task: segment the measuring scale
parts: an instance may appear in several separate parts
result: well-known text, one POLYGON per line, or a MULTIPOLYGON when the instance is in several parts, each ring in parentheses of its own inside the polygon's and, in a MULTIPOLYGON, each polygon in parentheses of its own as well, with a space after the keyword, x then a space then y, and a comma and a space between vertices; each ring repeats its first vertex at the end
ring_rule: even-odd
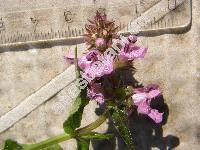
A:
POLYGON ((7 4, 7 6, 0 5, 2 8, 0 14, 0 48, 10 47, 30 44, 46 44, 56 42, 79 41, 83 41, 83 35, 85 31, 84 27, 88 18, 91 18, 97 10, 105 11, 109 18, 113 18, 119 27, 119 33, 124 34, 129 33, 133 33, 144 36, 152 36, 169 33, 183 33, 189 30, 191 25, 192 17, 191 11, 192 7, 192 0, 130 0, 126 3, 118 1, 118 5, 112 5, 113 0, 100 0, 96 1, 82 0, 75 1, 69 0, 60 0, 55 4, 48 1, 42 4, 38 1, 31 2, 27 4, 26 1, 11 0, 7 4), (12 5, 12 1, 20 1, 16 6, 12 5))
MULTIPOLYGON (((109 18, 113 18, 119 27, 119 33, 121 34, 134 33, 141 36, 155 36, 163 34, 169 34, 182 33, 186 32, 190 29, 192 21, 192 0, 126 0, 127 4, 123 1, 119 1, 117 6, 116 4, 116 0, 94 0, 96 1, 88 0, 57 0, 55 4, 52 0, 43 0, 42 4, 39 0, 32 1, 26 0, 25 1, 19 0, 7 0, 6 3, 0 0, 0 52, 5 52, 6 49, 13 50, 22 46, 28 45, 29 48, 38 45, 43 44, 45 45, 54 43, 63 44, 80 42, 84 42, 82 34, 86 33, 84 27, 88 18, 91 18, 97 10, 101 11, 105 11, 109 18)), ((71 65, 70 67, 32 94, 26 98, 18 105, 2 116, 0 118, 0 133, 5 131, 38 107, 54 96, 75 80, 75 66, 71 65)))

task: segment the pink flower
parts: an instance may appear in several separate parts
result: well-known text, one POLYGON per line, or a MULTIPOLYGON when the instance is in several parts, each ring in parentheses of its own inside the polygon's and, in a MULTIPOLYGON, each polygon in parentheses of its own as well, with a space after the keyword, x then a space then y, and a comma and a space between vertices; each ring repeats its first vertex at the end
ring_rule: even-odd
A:
POLYGON ((141 101, 138 105, 138 110, 137 108, 138 113, 143 114, 147 114, 148 115, 151 111, 151 109, 149 103, 145 100, 141 101))
POLYGON ((133 35, 129 35, 128 38, 128 39, 131 43, 135 43, 137 40, 137 36, 133 35))
POLYGON ((136 106, 138 107, 137 109, 138 113, 147 115, 157 123, 163 122, 162 121, 162 117, 163 113, 159 113, 158 110, 154 109, 153 110, 150 106, 151 99, 156 97, 160 95, 161 93, 161 92, 156 85, 150 85, 145 88, 139 88, 134 91, 135 92, 132 96, 133 101, 136 106))
POLYGON ((112 39, 112 43, 115 45, 117 45, 121 44, 120 41, 120 39, 114 38, 116 39, 112 39))
POLYGON ((89 84, 89 86, 87 90, 87 96, 91 99, 96 101, 100 104, 104 103, 104 97, 102 93, 102 89, 100 84, 96 83, 93 83, 89 84))
POLYGON ((101 59, 92 63, 91 64, 90 66, 85 69, 83 74, 82 77, 86 79, 89 83, 90 82, 95 78, 98 77, 102 77, 102 76, 111 74, 114 69, 113 66, 114 61, 112 57, 107 56, 107 57, 101 59))
POLYGON ((85 55, 78 59, 78 64, 80 68, 80 69, 84 70, 90 67, 92 63, 98 60, 100 56, 100 54, 97 50, 93 50, 89 52, 85 55))
POLYGON ((105 40, 102 38, 97 38, 95 43, 97 47, 101 47, 105 46, 105 40))
POLYGON ((119 53, 119 57, 123 60, 133 60, 137 58, 144 58, 145 55, 147 51, 147 48, 143 48, 139 47, 132 43, 128 43, 130 44, 124 44, 126 45, 122 47, 119 53))
POLYGON ((70 62, 68 63, 72 64, 74 63, 74 55, 69 52, 64 56, 64 60, 65 58, 66 62, 70 62))
POLYGON ((102 66, 100 70, 102 72, 101 75, 101 76, 106 75, 108 75, 112 73, 114 69, 113 67, 114 63, 114 58, 108 55, 109 56, 104 56, 103 60, 102 61, 102 66))
POLYGON ((161 123, 163 118, 163 113, 159 113, 158 110, 154 109, 151 109, 151 112, 147 115, 157 123, 161 123))

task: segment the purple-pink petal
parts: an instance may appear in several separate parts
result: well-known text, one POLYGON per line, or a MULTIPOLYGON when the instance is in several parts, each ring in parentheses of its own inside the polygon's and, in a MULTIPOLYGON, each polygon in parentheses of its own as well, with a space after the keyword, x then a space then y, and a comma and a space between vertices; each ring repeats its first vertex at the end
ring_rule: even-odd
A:
POLYGON ((161 93, 162 92, 158 89, 154 90, 149 91, 148 96, 149 99, 151 99, 160 95, 161 93))
POLYGON ((159 113, 158 110, 154 109, 151 109, 151 111, 148 115, 149 117, 157 123, 161 123, 163 119, 163 113, 159 113))
POLYGON ((130 43, 130 44, 127 45, 127 44, 123 47, 122 47, 120 51, 119 56, 122 60, 133 60, 137 58, 144 58, 145 55, 147 51, 147 48, 142 48, 133 44, 134 43, 130 43))
POLYGON ((80 69, 84 70, 90 67, 92 63, 98 60, 100 56, 100 53, 96 50, 94 50, 87 53, 87 54, 78 59, 78 64, 80 68, 80 69))
POLYGON ((108 56, 104 58, 102 62, 103 66, 102 64, 102 75, 108 75, 112 73, 114 69, 113 67, 114 65, 114 58, 110 56, 108 56))
POLYGON ((88 86, 87 95, 91 100, 95 100, 96 101, 100 104, 104 103, 104 97, 102 91, 101 85, 96 83, 91 83, 89 87, 88 86))
POLYGON ((113 70, 113 63, 114 61, 112 57, 106 57, 108 58, 103 58, 103 60, 96 61, 90 64, 90 66, 86 68, 85 69, 82 77, 86 79, 86 81, 88 77, 89 78, 91 79, 89 82, 93 80, 94 78, 98 77, 102 77, 102 76, 111 74, 113 70))
POLYGON ((90 67, 90 65, 92 61, 89 60, 84 56, 78 59, 78 67, 79 65, 80 69, 84 70, 89 67, 90 67))
POLYGON ((148 95, 145 93, 136 93, 132 95, 132 98, 135 105, 138 106, 140 103, 141 102, 147 99, 148 95))
MULTIPOLYGON (((147 48, 144 48, 136 46, 134 47, 133 48, 131 53, 130 53, 132 58, 144 58, 145 55, 147 51, 147 48)), ((131 59, 131 58, 130 57, 130 59, 131 59)))
POLYGON ((154 109, 153 110, 150 106, 151 99, 160 95, 161 93, 157 85, 150 85, 148 86, 143 88, 139 88, 134 90, 134 94, 132 96, 133 101, 134 105, 138 107, 137 109, 138 113, 147 115, 157 123, 163 122, 162 121, 162 117, 163 113, 159 113, 158 110, 154 109))
POLYGON ((151 110, 150 106, 146 100, 143 101, 139 104, 137 109, 138 113, 148 115, 151 111, 151 110))
POLYGON ((73 64, 75 61, 74 55, 70 54, 72 53, 66 53, 68 54, 64 55, 64 59, 67 60, 65 61, 71 64, 73 64))

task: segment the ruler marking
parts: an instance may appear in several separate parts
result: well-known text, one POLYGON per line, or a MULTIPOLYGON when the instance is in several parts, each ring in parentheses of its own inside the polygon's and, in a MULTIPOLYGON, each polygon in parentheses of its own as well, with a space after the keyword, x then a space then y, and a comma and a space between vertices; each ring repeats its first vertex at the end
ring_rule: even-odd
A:
MULTIPOLYGON (((84 34, 85 30, 81 27, 82 24, 77 27, 75 26, 76 22, 65 23, 67 22, 64 19, 63 15, 66 10, 66 8, 59 8, 58 12, 59 14, 58 18, 62 17, 61 21, 65 21, 64 23, 64 27, 61 28, 66 28, 65 30, 58 28, 60 29, 52 29, 51 25, 48 26, 49 23, 50 24, 52 23, 52 19, 48 20, 49 16, 45 12, 49 13, 51 9, 41 9, 28 11, 30 12, 37 15, 29 17, 28 18, 28 19, 30 23, 30 18, 33 23, 37 23, 37 30, 35 30, 35 35, 30 35, 30 29, 34 31, 34 27, 29 28, 27 25, 27 29, 24 29, 24 31, 15 31, 21 33, 23 32, 23 36, 18 36, 18 38, 14 37, 14 39, 10 33, 14 33, 6 30, 7 35, 6 36, 6 40, 1 39, 1 43, 7 44, 7 45, 15 43, 16 44, 19 42, 35 42, 38 40, 47 40, 51 39, 51 41, 56 40, 60 38, 67 38, 76 37, 84 34), (42 34, 40 33, 42 29, 41 26, 43 25, 47 25, 47 27, 45 29, 48 29, 50 26, 50 33, 48 34, 47 35, 46 31, 42 31, 42 34), (40 14, 40 12, 44 13, 39 18, 36 16, 40 14), (45 19, 41 21, 40 19, 45 19), (50 21, 48 22, 44 23, 46 22, 44 21, 50 21)), ((145 12, 141 14, 138 9, 139 5, 135 6, 135 13, 140 16, 134 20, 135 15, 132 20, 133 20, 133 24, 132 21, 130 24, 126 22, 119 21, 119 30, 122 30, 122 32, 132 32, 132 30, 136 27, 140 25, 140 23, 144 24, 143 29, 142 28, 139 30, 145 30, 155 28, 153 29, 157 29, 165 27, 173 27, 180 23, 178 22, 180 21, 170 20, 169 24, 166 19, 161 21, 158 21, 158 20, 172 10, 169 10, 170 9, 172 5, 177 7, 186 0, 162 0, 156 4, 145 12), (152 15, 153 17, 154 15, 153 20, 152 19, 152 15), (148 19, 145 20, 145 17, 148 19), (167 8, 168 10, 164 10, 167 8), (147 17, 147 13, 148 13, 148 17, 147 17), (157 24, 154 23, 157 22, 157 24)), ((19 14, 24 13, 24 11, 19 11, 17 12, 13 12, 19 14)), ((15 15, 16 14, 8 13, 11 17, 15 15)), ((57 11, 56 7, 55 9, 54 7, 55 12, 57 11)), ((1 36, 3 32, 0 32, 1 36)), ((0 45, 0 47, 3 46, 5 45, 0 45)), ((83 23, 83 21, 80 22, 83 23)), ((6 15, 5 13, 4 16, 6 15)))

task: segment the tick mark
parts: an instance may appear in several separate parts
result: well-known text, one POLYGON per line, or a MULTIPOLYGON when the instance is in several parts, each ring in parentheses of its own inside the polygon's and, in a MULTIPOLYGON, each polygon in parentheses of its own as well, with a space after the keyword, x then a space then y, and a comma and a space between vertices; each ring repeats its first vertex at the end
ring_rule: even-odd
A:
POLYGON ((5 30, 5 26, 4 22, 2 18, 0 18, 0 31, 1 31, 5 30))

